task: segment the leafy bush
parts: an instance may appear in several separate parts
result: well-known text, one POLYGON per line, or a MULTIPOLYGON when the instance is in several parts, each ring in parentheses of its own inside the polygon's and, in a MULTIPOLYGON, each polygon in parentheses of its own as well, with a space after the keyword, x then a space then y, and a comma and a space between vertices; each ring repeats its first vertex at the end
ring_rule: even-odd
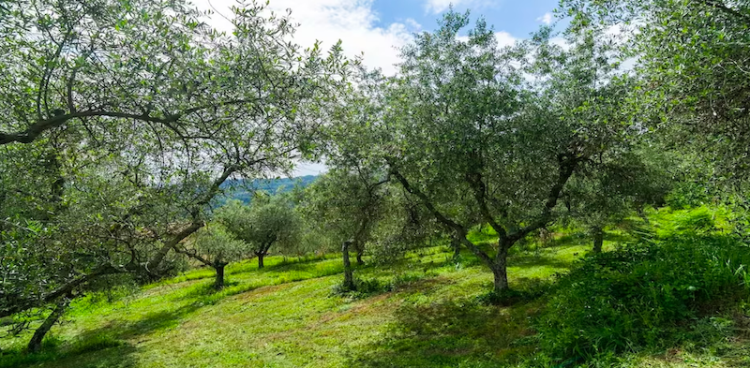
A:
POLYGON ((571 273, 561 279, 558 290, 551 296, 538 322, 537 328, 542 348, 551 355, 560 358, 593 356, 647 348, 658 348, 678 341, 685 328, 685 323, 731 303, 748 293, 746 266, 750 263, 749 248, 728 237, 675 236, 667 239, 630 245, 616 251, 591 256, 581 261, 571 273))
POLYGON ((548 293, 552 285, 550 282, 540 279, 534 279, 525 279, 520 289, 512 289, 506 290, 502 293, 499 293, 492 291, 478 295, 476 299, 479 304, 488 305, 505 306, 509 306, 520 303, 536 300, 548 293))
POLYGON ((366 297, 391 291, 391 283, 384 283, 375 278, 365 279, 355 278, 354 283, 355 287, 353 291, 345 288, 343 284, 336 284, 332 289, 331 296, 343 296, 349 299, 361 299, 366 297))

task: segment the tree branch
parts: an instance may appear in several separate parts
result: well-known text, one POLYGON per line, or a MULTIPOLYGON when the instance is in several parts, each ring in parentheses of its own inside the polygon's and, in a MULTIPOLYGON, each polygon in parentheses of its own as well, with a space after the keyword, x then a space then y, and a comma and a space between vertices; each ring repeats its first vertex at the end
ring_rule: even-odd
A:
MULTIPOLYGON (((177 246, 180 242, 197 231, 204 226, 204 223, 197 218, 195 216, 190 226, 184 229, 173 237, 163 245, 153 258, 146 264, 147 272, 151 273, 159 266, 170 250, 177 246)), ((222 184, 234 173, 239 169, 236 165, 229 165, 224 171, 221 176, 214 180, 208 192, 205 193, 204 197, 196 202, 194 206, 198 207, 207 205, 215 196, 218 192, 222 184)))
POLYGON ((133 119, 145 122, 149 122, 163 124, 168 128, 174 130, 175 128, 170 124, 178 121, 183 117, 205 109, 221 106, 235 105, 246 103, 257 102, 257 100, 238 99, 226 101, 219 103, 202 105, 190 108, 180 113, 161 118, 152 116, 147 114, 138 114, 122 112, 94 110, 75 112, 72 111, 66 114, 62 114, 43 120, 39 120, 23 131, 14 133, 6 133, 0 132, 0 145, 3 145, 16 142, 21 143, 30 143, 36 140, 40 135, 46 131, 60 126, 72 119, 90 117, 103 117, 133 119))
POLYGON ((516 241, 521 239, 533 231, 537 230, 547 225, 552 219, 552 211, 556 206, 565 185, 573 174, 578 164, 584 157, 569 153, 558 155, 559 171, 558 179, 551 188, 546 201, 541 215, 537 220, 508 236, 511 245, 516 241))
POLYGON ((507 233, 505 228, 500 225, 491 214, 487 205, 486 196, 486 186, 483 180, 482 173, 476 172, 472 174, 467 174, 467 181, 469 182, 474 194, 475 199, 479 207, 480 212, 484 218, 496 232, 500 238, 507 238, 507 233))
POLYGON ((109 264, 105 264, 94 269, 89 273, 78 277, 50 292, 44 295, 39 299, 30 299, 13 305, 9 308, 0 311, 0 318, 6 317, 53 301, 63 296, 68 294, 78 287, 94 279, 102 276, 126 272, 126 268, 122 267, 116 267, 109 264))
POLYGON ((390 174, 396 178, 409 193, 419 198, 422 203, 435 217, 438 221, 451 230, 454 231, 464 245, 488 265, 492 266, 493 262, 490 256, 466 238, 467 232, 462 225, 450 219, 439 211, 431 202, 427 196, 417 189, 412 187, 406 178, 396 169, 391 165, 390 174))
POLYGON ((176 244, 173 248, 175 252, 185 255, 198 261, 202 263, 207 266, 213 267, 214 263, 201 256, 196 252, 198 251, 194 249, 191 251, 186 250, 188 249, 180 249, 176 244))

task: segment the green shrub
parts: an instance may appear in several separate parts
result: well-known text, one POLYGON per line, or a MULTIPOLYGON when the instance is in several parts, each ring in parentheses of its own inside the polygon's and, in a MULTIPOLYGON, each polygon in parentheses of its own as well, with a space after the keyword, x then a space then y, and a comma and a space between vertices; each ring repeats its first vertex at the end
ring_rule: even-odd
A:
POLYGON ((344 287, 343 283, 334 285, 331 292, 330 296, 342 296, 353 300, 365 298, 373 295, 380 294, 391 291, 391 284, 382 282, 375 278, 365 279, 355 278, 354 281, 355 286, 354 290, 349 290, 344 287))
POLYGON ((688 237, 684 236, 630 245, 616 251, 590 256, 580 262, 571 273, 561 279, 557 290, 550 298, 537 324, 541 346, 546 353, 559 358, 588 357, 641 349, 663 347, 685 336, 686 323, 745 296, 748 290, 746 268, 750 261, 750 253, 747 247, 728 237, 688 237))
POLYGON ((552 286, 550 282, 540 279, 528 279, 524 281, 522 288, 516 289, 510 289, 500 293, 492 291, 478 295, 476 299, 479 304, 503 306, 510 306, 519 303, 532 301, 538 299, 547 293, 548 293, 552 286))
POLYGON ((383 287, 388 291, 395 291, 405 287, 421 280, 425 279, 425 273, 406 273, 397 275, 386 285, 383 287))

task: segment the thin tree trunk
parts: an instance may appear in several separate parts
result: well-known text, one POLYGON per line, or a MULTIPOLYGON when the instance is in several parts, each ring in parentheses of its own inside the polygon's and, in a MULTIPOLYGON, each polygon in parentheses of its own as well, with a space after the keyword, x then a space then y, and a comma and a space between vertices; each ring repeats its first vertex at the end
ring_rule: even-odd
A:
POLYGON ((364 250, 362 246, 360 245, 357 249, 356 260, 358 265, 364 265, 364 262, 362 258, 363 256, 364 250))
POLYGON ((594 238, 593 251, 596 253, 600 253, 602 252, 603 244, 604 230, 600 227, 596 227, 598 228, 595 228, 593 234, 594 238))
POLYGON ((351 243, 350 241, 344 241, 342 247, 342 253, 344 269, 344 279, 343 288, 348 291, 355 290, 355 287, 351 265, 349 257, 349 247, 351 243))
POLYGON ((264 268, 264 258, 265 254, 261 253, 259 253, 258 255, 257 253, 258 259, 258 268, 260 269, 264 268))
POLYGON ((219 290, 223 289, 224 285, 224 274, 226 264, 220 263, 213 266, 216 272, 216 277, 214 285, 214 290, 219 290))
POLYGON ((456 261, 458 260, 460 256, 461 244, 460 240, 455 236, 451 238, 451 246, 453 249, 453 260, 456 261))
POLYGON ((500 294, 509 289, 509 286, 507 274, 507 256, 509 247, 507 247, 501 242, 498 248, 498 252, 494 264, 490 267, 493 273, 494 279, 494 293, 500 294))
POLYGON ((364 253, 364 248, 367 230, 369 223, 369 218, 366 218, 361 221, 357 231, 354 237, 352 244, 357 252, 356 255, 357 265, 363 265, 364 263, 362 257, 364 253))
POLYGON ((62 297, 57 303, 55 308, 49 316, 45 320, 39 328, 37 328, 28 345, 28 351, 35 353, 41 351, 43 339, 53 326, 60 318, 64 313, 71 300, 67 297, 62 297))

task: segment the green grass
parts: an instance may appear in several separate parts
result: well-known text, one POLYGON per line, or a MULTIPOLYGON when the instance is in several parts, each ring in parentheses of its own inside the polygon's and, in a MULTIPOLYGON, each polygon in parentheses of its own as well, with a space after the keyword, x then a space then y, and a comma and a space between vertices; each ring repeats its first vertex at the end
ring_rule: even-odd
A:
MULTIPOLYGON (((0 340, 0 367, 118 368, 137 367, 480 367, 524 366, 534 357, 535 343, 531 321, 544 303, 540 300, 526 300, 509 307, 496 307, 480 301, 491 288, 492 274, 468 252, 463 252, 461 264, 452 263, 452 250, 442 246, 416 251, 394 265, 360 267, 355 272, 356 277, 391 285, 390 291, 354 298, 332 295, 332 288, 341 281, 342 264, 337 254, 303 260, 268 257, 266 269, 258 270, 255 261, 242 262, 228 266, 226 289, 220 292, 212 292, 213 272, 207 269, 194 270, 178 277, 145 287, 135 294, 121 296, 111 303, 103 298, 85 298, 74 303, 63 324, 55 327, 47 340, 45 353, 25 356, 21 351, 29 336, 0 340)), ((554 275, 567 272, 572 263, 591 249, 587 238, 562 235, 546 247, 535 246, 514 252, 510 260, 509 276, 512 289, 526 289, 554 279, 554 275)), ((622 367, 739 367, 721 356, 746 353, 750 350, 739 341, 727 341, 721 351, 682 350, 661 355, 626 356, 618 360, 622 367)), ((612 247, 619 238, 614 230, 606 247, 612 247)), ((491 234, 479 234, 478 242, 491 242, 491 234)))

